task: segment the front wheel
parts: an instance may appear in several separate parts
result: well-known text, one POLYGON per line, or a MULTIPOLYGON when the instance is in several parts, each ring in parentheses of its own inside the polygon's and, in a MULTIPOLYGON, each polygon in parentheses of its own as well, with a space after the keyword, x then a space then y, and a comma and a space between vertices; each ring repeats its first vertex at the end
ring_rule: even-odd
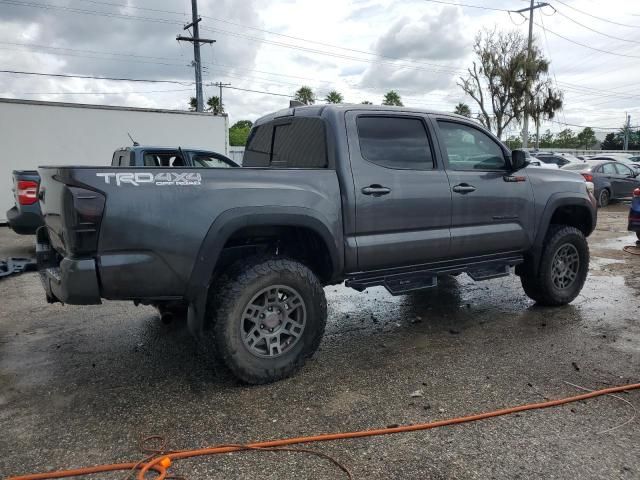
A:
POLYGON ((587 242, 582 232, 574 227, 556 225, 551 227, 547 234, 538 271, 534 273, 530 265, 525 264, 521 276, 521 281, 526 294, 541 305, 556 306, 568 304, 575 299, 582 289, 587 277, 589 265, 589 251, 587 242))
POLYGON ((231 268, 219 290, 210 293, 217 296, 215 318, 212 328, 215 346, 218 355, 232 372, 242 381, 252 384, 263 384, 286 378, 300 369, 308 358, 317 350, 325 328, 327 313, 326 301, 322 286, 312 271, 302 264, 293 260, 278 258, 256 258, 231 268))

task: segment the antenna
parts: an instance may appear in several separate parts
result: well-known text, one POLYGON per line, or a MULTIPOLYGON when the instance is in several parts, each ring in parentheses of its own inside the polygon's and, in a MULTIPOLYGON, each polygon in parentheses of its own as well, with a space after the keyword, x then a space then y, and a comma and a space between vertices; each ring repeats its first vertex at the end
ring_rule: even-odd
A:
POLYGON ((136 147, 140 145, 137 141, 136 142, 128 131, 127 134, 128 136, 132 142, 134 147, 136 147))

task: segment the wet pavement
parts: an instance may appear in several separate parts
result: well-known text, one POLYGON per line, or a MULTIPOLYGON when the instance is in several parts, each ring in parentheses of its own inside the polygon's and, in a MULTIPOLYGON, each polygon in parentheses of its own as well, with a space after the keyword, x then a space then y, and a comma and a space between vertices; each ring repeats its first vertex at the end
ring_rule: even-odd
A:
MULTIPOLYGON (((475 283, 465 275, 443 280, 437 288, 396 298, 378 288, 359 293, 341 286, 326 288, 330 309, 326 335, 318 353, 297 376, 272 385, 253 387, 239 385, 224 368, 202 352, 180 324, 162 325, 154 309, 125 302, 106 302, 101 306, 48 306, 35 272, 0 280, 0 476, 142 458, 136 444, 140 435, 164 434, 171 448, 197 447, 429 421, 580 393, 575 386, 598 388, 640 381, 640 259, 620 250, 636 239, 626 231, 626 205, 614 205, 600 212, 598 229, 590 239, 592 269, 583 292, 571 305, 560 308, 537 307, 524 295, 517 276, 475 283), (410 396, 419 389, 422 396, 410 396)), ((602 397, 590 401, 431 431, 311 445, 312 449, 332 455, 351 470, 356 478, 502 479, 555 478, 640 479, 640 418, 616 429, 636 414, 632 406, 616 398, 602 397)), ((172 471, 193 479, 330 479, 345 478, 344 474, 323 459, 299 454, 252 452, 178 462, 172 471)), ((30 254, 32 240, 0 227, 0 258, 30 254)), ((640 391, 621 396, 640 408, 640 391)), ((124 478, 119 474, 98 478, 124 478)))

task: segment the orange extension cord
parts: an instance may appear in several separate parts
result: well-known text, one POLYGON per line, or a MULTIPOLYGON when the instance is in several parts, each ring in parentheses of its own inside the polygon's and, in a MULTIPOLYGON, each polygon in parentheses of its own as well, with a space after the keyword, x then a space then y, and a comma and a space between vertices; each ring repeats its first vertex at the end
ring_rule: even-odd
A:
POLYGON ((163 480, 167 478, 167 470, 173 461, 187 458, 243 451, 250 449, 272 449, 297 444, 376 436, 407 432, 411 432, 470 422, 531 410, 552 407, 605 395, 640 389, 640 383, 636 383, 603 389, 569 397, 537 403, 528 404, 472 415, 433 422, 379 429, 337 433, 259 442, 243 445, 224 445, 213 447, 176 451, 157 455, 137 463, 108 464, 71 470, 65 470, 11 477, 7 480, 39 480, 70 477, 120 470, 129 471, 138 470, 136 480, 144 480, 148 471, 154 471, 158 474, 153 480, 163 480))

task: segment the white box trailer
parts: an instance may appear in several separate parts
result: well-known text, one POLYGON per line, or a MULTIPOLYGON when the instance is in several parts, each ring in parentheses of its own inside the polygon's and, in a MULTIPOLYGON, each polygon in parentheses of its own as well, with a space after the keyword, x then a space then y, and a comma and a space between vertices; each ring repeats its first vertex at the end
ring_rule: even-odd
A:
POLYGON ((210 150, 228 155, 228 116, 184 111, 21 100, 0 98, 0 223, 6 222, 6 211, 14 205, 12 190, 12 170, 32 170, 42 165, 110 165, 113 152, 120 147, 132 145, 128 133, 142 145, 191 148, 210 150))

